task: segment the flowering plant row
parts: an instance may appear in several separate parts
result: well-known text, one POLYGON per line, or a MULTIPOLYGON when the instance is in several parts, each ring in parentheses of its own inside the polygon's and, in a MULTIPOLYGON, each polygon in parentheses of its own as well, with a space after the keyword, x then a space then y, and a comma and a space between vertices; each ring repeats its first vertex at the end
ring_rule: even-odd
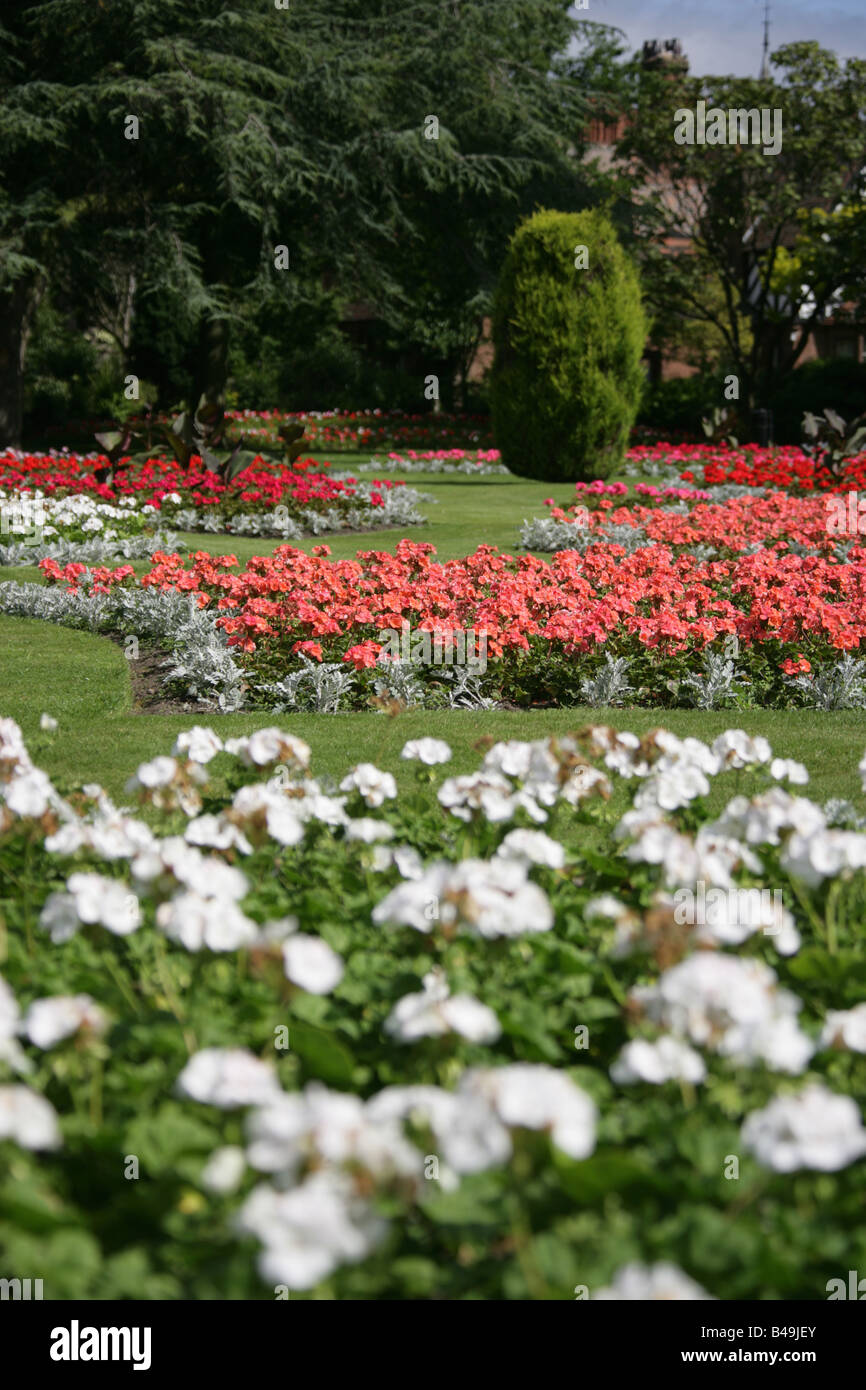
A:
POLYGON ((707 486, 730 483, 750 487, 766 487, 798 495, 814 492, 845 492, 866 487, 866 450, 848 460, 837 474, 815 457, 796 446, 774 446, 711 444, 683 444, 657 443, 650 445, 637 445, 628 451, 629 462, 636 470, 677 467, 684 482, 707 486))
POLYGON ((128 787, 142 814, 120 809, 95 785, 64 798, 33 762, 14 722, 0 719, 0 835, 5 953, 0 988, 0 1157, 0 1227, 11 1268, 44 1271, 45 1298, 146 1298, 823 1299, 863 1257, 862 1210, 866 1133, 859 1107, 866 1085, 866 950, 859 927, 866 901, 866 837, 802 795, 808 772, 737 729, 708 744, 657 730, 643 738, 593 725, 564 738, 492 744, 475 772, 450 775, 448 745, 429 737, 405 744, 402 757, 416 768, 415 789, 399 794, 392 773, 361 763, 332 786, 312 775, 308 746, 277 727, 227 740, 200 726, 179 735, 171 751, 139 766, 128 787), (711 819, 705 798, 735 774, 734 797, 711 819))
POLYGON ((414 449, 492 448, 493 442, 489 418, 477 415, 426 412, 415 414, 398 411, 316 411, 294 412, 243 410, 228 410, 225 419, 235 422, 246 437, 276 440, 278 427, 291 422, 304 423, 307 441, 318 451, 343 452, 385 451, 391 448, 414 449))
MULTIPOLYGON (((290 466, 272 464, 261 459, 241 471, 228 483, 194 459, 189 469, 181 469, 174 461, 152 458, 143 464, 117 467, 110 482, 99 480, 95 472, 107 464, 105 456, 83 456, 70 453, 35 455, 10 450, 0 456, 0 485, 10 498, 28 498, 43 505, 46 499, 88 498, 105 504, 135 506, 140 528, 154 527, 154 512, 162 525, 183 529, 299 537, 303 533, 416 524, 422 519, 415 509, 420 496, 402 482, 386 479, 361 482, 352 477, 338 479, 328 476, 328 465, 300 459, 290 466)), ((90 512, 90 529, 95 531, 98 514, 90 512)))
MULTIPOLYGON (((271 556, 252 558, 242 570, 235 556, 155 554, 151 571, 138 580, 127 567, 89 572, 82 566, 40 562, 49 583, 98 595, 129 587, 188 596, 212 617, 253 684, 277 683, 315 663, 357 672, 350 701, 363 705, 384 684, 398 694, 406 675, 434 685, 449 665, 466 660, 467 634, 473 634, 471 668, 487 698, 523 705, 620 702, 616 686, 605 685, 605 676, 618 661, 629 669, 628 692, 637 704, 693 703, 703 689, 693 670, 703 657, 732 662, 724 687, 724 700, 775 706, 809 703, 812 683, 823 667, 860 648, 866 638, 866 551, 853 544, 844 564, 822 553, 795 553, 790 542, 769 543, 778 522, 768 500, 760 505, 757 526, 767 530, 764 545, 738 550, 738 526, 746 526, 744 507, 709 508, 700 522, 729 558, 706 558, 692 551, 692 517, 671 518, 651 508, 644 523, 663 527, 666 536, 626 551, 622 545, 601 542, 557 553, 550 562, 532 556, 512 557, 485 545, 463 560, 436 562, 434 546, 402 539, 395 552, 360 551, 355 560, 331 561, 328 546, 316 546, 310 556, 291 546, 278 546, 271 556)), ((819 541, 811 502, 784 499, 794 512, 789 535, 819 541)), ((853 662, 848 703, 859 704, 862 681, 853 662)))

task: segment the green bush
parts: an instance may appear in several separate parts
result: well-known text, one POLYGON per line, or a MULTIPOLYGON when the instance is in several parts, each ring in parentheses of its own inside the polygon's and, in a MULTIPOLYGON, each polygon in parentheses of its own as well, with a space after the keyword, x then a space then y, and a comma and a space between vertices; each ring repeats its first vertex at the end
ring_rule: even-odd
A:
POLYGON ((638 423, 668 433, 684 432, 701 439, 703 418, 711 415, 713 408, 727 404, 724 398, 724 378, 716 375, 698 374, 687 378, 671 378, 646 387, 638 415, 638 423))
POLYGON ((557 482, 609 475, 620 464, 642 395, 644 377, 641 362, 647 331, 637 274, 604 214, 597 211, 568 214, 545 210, 524 221, 512 238, 498 286, 493 317, 495 352, 490 392, 494 434, 505 464, 518 475, 557 482), (576 268, 578 246, 588 248, 588 267, 576 268))

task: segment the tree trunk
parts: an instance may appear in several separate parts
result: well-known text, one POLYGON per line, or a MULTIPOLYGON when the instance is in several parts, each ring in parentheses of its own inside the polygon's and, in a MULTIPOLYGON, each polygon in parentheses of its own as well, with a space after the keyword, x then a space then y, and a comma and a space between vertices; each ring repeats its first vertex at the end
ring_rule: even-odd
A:
POLYGON ((196 385, 196 398, 191 404, 194 412, 202 395, 211 403, 223 400, 228 370, 229 322, 224 318, 203 318, 199 333, 199 358, 194 378, 196 385))
POLYGON ((0 295, 0 448, 17 447, 21 446, 23 378, 24 358, 26 343, 25 329, 32 283, 32 277, 23 277, 16 281, 9 292, 0 295))

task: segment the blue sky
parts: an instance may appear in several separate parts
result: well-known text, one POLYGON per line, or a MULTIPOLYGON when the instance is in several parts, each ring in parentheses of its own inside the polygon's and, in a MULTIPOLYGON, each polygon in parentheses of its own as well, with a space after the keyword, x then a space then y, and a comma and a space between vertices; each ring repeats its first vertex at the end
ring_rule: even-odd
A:
MULTIPOLYGON (((763 32, 763 0, 589 0, 588 8, 577 16, 624 29, 630 49, 639 48, 646 38, 679 38, 689 59, 691 74, 757 76, 760 68, 763 32)), ((866 3, 862 0, 770 0, 770 49, 795 40, 815 39, 841 57, 866 57, 866 3)))

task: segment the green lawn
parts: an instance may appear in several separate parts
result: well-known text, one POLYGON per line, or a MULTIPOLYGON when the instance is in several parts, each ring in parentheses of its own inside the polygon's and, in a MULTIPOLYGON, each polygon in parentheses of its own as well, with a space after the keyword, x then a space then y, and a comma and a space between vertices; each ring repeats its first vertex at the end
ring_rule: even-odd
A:
MULTIPOLYGON (((133 709, 128 666, 120 647, 106 638, 29 620, 0 617, 0 714, 13 717, 20 724, 37 762, 65 785, 96 779, 116 797, 139 762, 169 751, 177 732, 197 722, 208 724, 226 738, 275 722, 304 738, 312 746, 314 772, 336 776, 358 761, 373 761, 395 772, 406 785, 413 775, 411 765, 400 763, 399 752, 405 740, 425 736, 443 737, 454 750, 453 772, 476 768, 480 755, 473 747, 482 736, 528 739, 566 732, 589 722, 607 722, 639 733, 662 724, 678 734, 710 739, 727 727, 744 725, 750 732, 765 734, 777 755, 804 761, 813 777, 808 794, 819 800, 842 795, 864 808, 856 766, 866 745, 866 721, 857 710, 818 716, 812 711, 753 711, 741 716, 730 712, 576 709, 513 712, 417 711, 391 718, 379 713, 327 715, 224 715, 207 711, 176 715, 142 714, 133 709), (60 730, 50 737, 39 731, 39 717, 45 711, 59 720, 60 730)), ((731 779, 719 783, 718 799, 733 793, 731 779)))
MULTIPOLYGON (((19 721, 41 765, 63 781, 99 780, 116 796, 138 762, 168 750, 177 732, 195 722, 207 722, 225 735, 245 732, 275 720, 267 715, 222 715, 200 711, 178 716, 143 714, 133 710, 128 666, 120 648, 107 639, 38 622, 0 617, 0 713, 19 721), (39 716, 44 710, 60 720, 60 730, 52 740, 39 733, 39 716)), ((409 779, 412 769, 399 766, 399 750, 406 739, 427 734, 445 738, 455 751, 455 772, 477 766, 478 755, 472 747, 483 734, 526 739, 569 730, 587 722, 607 722, 639 732, 661 724, 680 734, 710 739, 724 728, 741 725, 768 738, 777 754, 805 762, 813 777, 810 794, 820 800, 836 794, 863 805, 856 766, 866 745, 866 720, 861 712, 770 711, 726 712, 573 709, 517 712, 409 712, 393 720, 377 713, 329 716, 297 715, 280 717, 278 722, 301 735, 313 748, 316 771, 335 775, 359 760, 377 761, 409 779)), ((572 485, 550 485, 497 476, 483 478, 409 475, 409 483, 438 497, 438 506, 429 506, 429 525, 410 529, 411 538, 433 542, 442 559, 464 555, 483 542, 516 553, 517 529, 523 518, 543 514, 545 496, 564 503, 574 496, 572 485)), ((271 551, 276 541, 191 535, 189 544, 212 553, 236 553, 241 560, 271 551)), ((335 557, 351 557, 360 549, 393 549, 404 532, 391 530, 366 534, 325 538, 335 557)), ((331 457, 337 469, 359 469, 369 456, 331 457)), ((38 580, 38 570, 0 570, 0 579, 38 580)), ((300 544, 307 550, 318 542, 312 537, 300 544)), ((730 781, 721 784, 730 795, 730 781)))

